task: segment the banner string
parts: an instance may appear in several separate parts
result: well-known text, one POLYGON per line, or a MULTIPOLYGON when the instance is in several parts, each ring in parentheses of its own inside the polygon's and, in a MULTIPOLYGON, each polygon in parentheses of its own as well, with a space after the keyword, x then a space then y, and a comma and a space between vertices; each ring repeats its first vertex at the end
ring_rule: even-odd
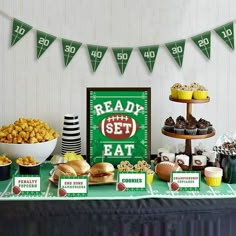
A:
MULTIPOLYGON (((1 15, 9 19, 13 19, 15 18, 9 15, 9 14, 4 11, 0 9, 0 15, 1 15)), ((197 35, 199 34, 195 34, 195 35, 188 37, 177 40, 172 40, 175 41, 184 40, 188 41, 186 40, 191 40, 192 37, 196 35, 197 35)), ((148 44, 151 45, 158 45, 160 47, 165 47, 166 43, 159 43, 155 44, 155 43, 153 44, 148 44)), ((215 28, 219 27, 221 26, 217 26, 213 28, 209 30, 205 30, 204 32, 210 31, 214 31, 215 28)), ((236 19, 234 19, 230 21, 230 20, 227 22, 231 22, 236 23, 236 19)), ((53 35, 58 39, 62 39, 63 38, 53 35)), ((32 30, 36 30, 36 31, 39 29, 35 29, 33 26, 32 30)), ((137 47, 132 47, 133 48, 137 48, 141 46, 135 46, 137 47)), ((113 46, 110 46, 110 48, 113 48, 113 46)), ((77 41, 80 42, 82 41, 77 41)), ((84 44, 83 42, 82 44, 84 44)), ((103 46, 105 46, 104 44, 103 46)), ((144 46, 146 46, 145 44, 144 46)), ((130 47, 132 46, 128 46, 130 47)))

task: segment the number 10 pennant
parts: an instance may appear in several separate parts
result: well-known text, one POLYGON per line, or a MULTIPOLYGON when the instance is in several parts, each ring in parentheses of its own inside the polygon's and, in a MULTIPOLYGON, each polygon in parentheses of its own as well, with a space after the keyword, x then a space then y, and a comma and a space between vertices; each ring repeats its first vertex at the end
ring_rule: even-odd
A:
POLYGON ((234 27, 233 22, 229 22, 231 23, 228 23, 215 29, 215 31, 226 44, 232 49, 234 49, 234 27))
POLYGON ((21 21, 14 18, 13 22, 12 35, 11 42, 11 46, 13 46, 15 44, 24 36, 32 29, 32 26, 29 25, 21 21))
POLYGON ((153 70, 153 69, 155 62, 159 46, 157 45, 153 45, 155 46, 149 46, 139 47, 139 50, 150 72, 154 71, 153 70))

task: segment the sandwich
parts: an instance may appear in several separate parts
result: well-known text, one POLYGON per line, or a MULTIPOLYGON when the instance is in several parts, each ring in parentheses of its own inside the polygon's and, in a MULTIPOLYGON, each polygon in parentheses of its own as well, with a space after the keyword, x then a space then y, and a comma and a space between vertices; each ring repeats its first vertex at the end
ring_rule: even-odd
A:
POLYGON ((58 164, 56 168, 55 169, 53 176, 53 180, 56 182, 58 182, 60 176, 77 176, 76 171, 70 166, 66 164, 58 164))
POLYGON ((86 161, 87 160, 71 160, 73 161, 69 161, 65 164, 71 167, 75 170, 77 176, 87 176, 89 174, 90 166, 86 161))
POLYGON ((110 182, 114 181, 114 172, 115 168, 114 167, 111 163, 105 162, 101 162, 93 165, 90 169, 90 173, 89 180, 90 182, 103 183, 110 182))

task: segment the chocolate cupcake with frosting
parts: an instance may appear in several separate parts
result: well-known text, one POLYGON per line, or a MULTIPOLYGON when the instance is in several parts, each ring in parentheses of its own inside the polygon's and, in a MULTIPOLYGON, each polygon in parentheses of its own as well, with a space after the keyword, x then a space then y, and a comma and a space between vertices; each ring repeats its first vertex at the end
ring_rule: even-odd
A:
POLYGON ((198 135, 202 135, 207 134, 208 130, 208 128, 207 124, 204 119, 201 118, 197 123, 197 133, 198 135))
POLYGON ((185 133, 189 135, 196 135, 197 133, 197 129, 196 122, 192 121, 190 121, 186 123, 186 126, 185 133))
POLYGON ((165 120, 164 126, 164 130, 166 130, 168 132, 174 132, 175 122, 171 116, 169 117, 165 120))
POLYGON ((185 134, 186 122, 182 120, 178 120, 178 122, 177 120, 174 128, 174 132, 177 134, 185 134))

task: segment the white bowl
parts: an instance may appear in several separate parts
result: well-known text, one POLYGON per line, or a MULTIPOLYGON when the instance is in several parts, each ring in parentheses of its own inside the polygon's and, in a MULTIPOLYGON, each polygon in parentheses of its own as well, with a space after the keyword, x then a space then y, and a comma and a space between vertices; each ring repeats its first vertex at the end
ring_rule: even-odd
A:
POLYGON ((9 159, 14 160, 15 160, 20 157, 31 156, 37 161, 41 163, 43 162, 51 155, 55 148, 57 143, 57 138, 46 142, 31 144, 16 144, 0 143, 0 153, 5 155, 9 157, 9 159))

